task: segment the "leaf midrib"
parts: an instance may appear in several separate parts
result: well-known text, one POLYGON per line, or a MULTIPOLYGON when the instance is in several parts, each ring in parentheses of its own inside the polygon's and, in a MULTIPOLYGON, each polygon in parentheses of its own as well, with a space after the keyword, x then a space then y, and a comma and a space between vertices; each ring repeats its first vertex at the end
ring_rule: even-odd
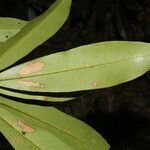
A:
MULTIPOLYGON (((0 118, 2 121, 3 121, 17 132, 22 136, 20 137, 22 137, 28 141, 28 142, 32 144, 40 150, 43 150, 41 149, 35 144, 26 137, 24 136, 17 130, 9 123, 4 119, 1 117, 0 118)), ((1 105, 3 105, 2 103, 1 105)), ((4 106, 6 106, 5 104, 4 106)), ((11 107, 10 106, 10 108, 11 108, 11 107)))
POLYGON ((69 69, 67 70, 63 70, 49 73, 45 73, 36 75, 35 73, 35 75, 25 76, 20 76, 15 78, 14 76, 14 78, 10 78, 0 79, 0 81, 4 81, 8 80, 6 81, 10 80, 23 79, 25 79, 35 77, 49 75, 60 73, 66 72, 70 72, 76 70, 81 70, 95 67, 107 65, 118 63, 120 63, 133 60, 138 58, 141 57, 145 57, 143 58, 150 57, 150 55, 145 55, 147 56, 140 56, 127 59, 117 61, 111 62, 103 63, 92 65, 87 66, 83 67, 69 69))
MULTIPOLYGON (((47 123, 33 116, 19 110, 13 107, 8 106, 10 105, 0 103, 0 104, 12 109, 13 109, 28 116, 34 119, 44 123, 45 124, 52 127, 53 128, 71 137, 75 140, 85 145, 92 150, 93 150, 91 145, 88 144, 83 141, 82 141, 78 139, 72 135, 68 133, 65 132, 59 128, 56 127, 49 123, 47 123)), ((19 132, 18 130, 17 132, 19 132)))

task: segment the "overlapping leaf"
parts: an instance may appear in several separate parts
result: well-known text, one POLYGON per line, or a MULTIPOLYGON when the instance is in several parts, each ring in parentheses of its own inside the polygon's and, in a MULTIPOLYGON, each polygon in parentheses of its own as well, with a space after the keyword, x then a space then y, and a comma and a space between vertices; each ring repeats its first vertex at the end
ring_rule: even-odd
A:
POLYGON ((26 55, 33 50, 33 49, 41 44, 56 33, 64 23, 68 16, 71 3, 71 0, 57 0, 46 12, 27 23, 21 31, 12 38, 11 38, 4 43, 4 44, 0 46, 1 51, 0 60, 0 70, 2 70, 6 68, 14 63, 26 55))
POLYGON ((8 99, 0 97, 0 124, 1 122, 0 130, 6 137, 15 149, 24 149, 22 150, 29 149, 37 149, 46 150, 48 149, 59 150, 57 149, 66 150, 80 149, 85 150, 108 150, 109 146, 105 140, 95 131, 87 125, 82 122, 67 115, 61 112, 54 108, 50 107, 44 107, 25 104, 19 103, 20 102, 11 101, 8 99))
POLYGON ((103 88, 112 86, 117 85, 121 83, 129 81, 147 72, 150 68, 150 44, 146 43, 138 42, 128 42, 114 41, 112 42, 103 42, 86 46, 79 47, 65 52, 61 52, 37 59, 10 69, 1 73, 0 76, 0 86, 20 90, 30 91, 47 92, 65 92, 85 90, 103 88))
POLYGON ((43 95, 38 95, 38 92, 35 96, 35 93, 34 95, 29 93, 22 93, 15 91, 16 92, 4 89, 1 88, 0 90, 0 94, 7 95, 11 97, 20 98, 26 100, 36 100, 53 102, 61 102, 66 101, 74 99, 70 97, 55 97, 43 95))
POLYGON ((12 37, 16 34, 26 25, 27 21, 19 20, 21 19, 12 18, 0 17, 0 42, 4 42, 8 40, 8 39, 12 37))

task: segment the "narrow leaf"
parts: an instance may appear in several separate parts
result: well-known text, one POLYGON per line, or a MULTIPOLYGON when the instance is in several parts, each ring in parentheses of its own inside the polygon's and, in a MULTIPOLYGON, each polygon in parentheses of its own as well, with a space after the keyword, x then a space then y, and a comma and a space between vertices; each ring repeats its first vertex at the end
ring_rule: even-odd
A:
POLYGON ((41 95, 34 95, 22 93, 15 92, 8 90, 7 90, 0 88, 0 94, 1 94, 12 97, 24 99, 31 100, 37 100, 44 101, 57 102, 61 102, 71 100, 74 98, 68 97, 53 97, 41 95))
POLYGON ((0 130, 3 134, 9 141, 16 150, 23 149, 23 150, 28 149, 37 149, 46 150, 48 149, 59 150, 57 149, 66 150, 80 149, 85 150, 108 150, 109 146, 105 140, 94 130, 84 123, 65 114, 52 107, 44 107, 25 104, 13 101, 0 97, 0 130))
POLYGON ((6 41, 0 48, 2 53, 1 52, 0 59, 0 70, 2 70, 13 64, 21 58, 28 54, 30 52, 35 48, 44 42, 49 38, 55 34, 60 28, 63 24, 67 18, 68 16, 71 3, 71 0, 57 0, 46 12, 27 23, 21 31, 12 38, 6 41))
POLYGON ((120 84, 129 81, 138 77, 146 72, 150 69, 150 43, 134 42, 129 42, 113 41, 111 42, 103 42, 80 47, 64 52, 54 54, 34 60, 29 62, 10 69, 1 73, 0 74, 0 86, 19 90, 45 92, 67 92, 84 90, 104 88, 120 84))
POLYGON ((27 21, 25 21, 18 19, 12 18, 0 17, 0 42, 4 42, 8 40, 8 39, 12 37, 16 34, 26 25, 27 21))

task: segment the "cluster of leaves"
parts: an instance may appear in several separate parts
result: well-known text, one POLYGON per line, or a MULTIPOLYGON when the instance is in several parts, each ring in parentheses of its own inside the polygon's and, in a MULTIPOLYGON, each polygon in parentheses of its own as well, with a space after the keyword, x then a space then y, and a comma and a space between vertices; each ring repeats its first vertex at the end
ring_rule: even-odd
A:
POLYGON ((78 47, 65 52, 58 53, 39 58, 11 68, 13 64, 25 56, 35 48, 44 42, 58 31, 68 17, 71 3, 71 0, 57 0, 46 12, 30 21, 23 21, 18 19, 8 18, 0 18, 2 23, 0 26, 1 39, 0 48, 0 88, 0 92, 2 96, 0 98, 0 124, 1 122, 0 130, 6 137, 15 149, 19 149, 21 145, 25 149, 46 149, 50 148, 55 149, 78 149, 108 149, 109 146, 105 140, 91 128, 85 124, 64 114, 52 107, 47 108, 42 106, 37 106, 11 101, 7 98, 4 98, 3 95, 24 99, 24 103, 27 100, 57 102, 70 100, 73 97, 57 97, 57 93, 71 92, 80 91, 110 87, 133 79, 143 74, 149 70, 150 66, 150 44, 139 42, 123 42, 119 41, 98 43, 85 46, 78 47))

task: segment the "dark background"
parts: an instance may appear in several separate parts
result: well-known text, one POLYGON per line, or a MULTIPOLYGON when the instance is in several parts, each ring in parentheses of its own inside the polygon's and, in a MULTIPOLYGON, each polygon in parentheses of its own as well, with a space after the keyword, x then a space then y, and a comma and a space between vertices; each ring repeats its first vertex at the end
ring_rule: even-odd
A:
MULTIPOLYGON (((75 93, 79 97, 75 100, 67 102, 54 104, 59 109, 66 113, 82 120, 87 123, 100 133, 109 143, 113 150, 150 150, 150 74, 149 72, 141 77, 132 81, 113 87, 105 89, 90 91, 83 93, 75 93)), ((67 50, 71 48, 86 44, 103 41, 124 40, 150 42, 150 0, 73 0, 70 16, 69 17, 65 24, 58 33, 32 52, 25 58, 18 62, 19 63, 35 58, 60 51, 67 50)), ((30 20, 44 12, 55 0, 0 0, 0 16, 5 17, 13 17, 26 20, 30 20)), ((5 150, 13 149, 1 133, 0 140, 0 149, 5 150)))

